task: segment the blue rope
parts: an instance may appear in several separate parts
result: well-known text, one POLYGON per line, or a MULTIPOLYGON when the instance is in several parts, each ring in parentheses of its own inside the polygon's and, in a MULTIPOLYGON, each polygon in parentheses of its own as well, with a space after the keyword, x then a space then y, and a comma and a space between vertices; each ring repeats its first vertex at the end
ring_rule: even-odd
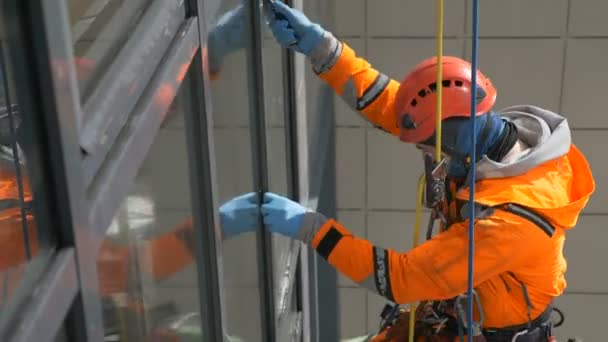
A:
POLYGON ((475 209, 475 184, 476 172, 475 168, 476 154, 476 123, 477 79, 478 35, 479 13, 479 0, 473 0, 472 29, 472 59, 471 76, 472 82, 471 105, 471 114, 470 121, 472 134, 471 139, 470 164, 469 199, 469 240, 468 246, 469 250, 468 261, 468 267, 467 310, 468 314, 467 325, 467 338, 469 342, 473 341, 473 305, 474 299, 473 294, 474 244, 475 209))

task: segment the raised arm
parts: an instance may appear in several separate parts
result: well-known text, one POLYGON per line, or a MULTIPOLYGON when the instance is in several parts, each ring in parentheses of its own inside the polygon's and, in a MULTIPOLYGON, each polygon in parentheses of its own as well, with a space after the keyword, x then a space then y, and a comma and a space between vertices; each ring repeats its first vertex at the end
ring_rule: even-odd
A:
POLYGON ((334 90, 350 107, 359 112, 373 124, 394 135, 399 135, 394 106, 394 100, 400 84, 374 69, 366 60, 356 56, 355 52, 346 44, 340 41, 318 24, 312 22, 302 13, 287 6, 279 1, 275 1, 273 5, 275 18, 270 24, 274 35, 279 43, 305 55, 308 57, 316 74, 324 81, 331 86, 334 90))
POLYGON ((357 111, 377 127, 397 136, 399 135, 399 130, 394 109, 394 100, 399 87, 399 83, 373 68, 368 61, 356 55, 356 52, 345 43, 338 40, 328 32, 323 36, 324 45, 335 45, 336 49, 332 52, 327 50, 319 51, 319 60, 311 59, 315 71, 321 79, 327 83, 351 108, 357 111), (330 61, 323 69, 319 68, 321 64, 315 63, 323 58, 330 61))

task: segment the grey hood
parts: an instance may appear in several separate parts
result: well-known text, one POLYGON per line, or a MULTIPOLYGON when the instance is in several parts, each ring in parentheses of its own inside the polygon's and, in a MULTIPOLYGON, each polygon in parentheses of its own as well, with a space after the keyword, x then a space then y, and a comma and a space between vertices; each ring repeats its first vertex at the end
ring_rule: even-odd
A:
POLYGON ((483 156, 481 160, 476 164, 477 179, 500 178, 518 176, 539 165, 567 154, 570 149, 571 141, 571 134, 567 119, 553 112, 539 107, 528 105, 519 105, 506 108, 499 111, 502 117, 514 123, 518 130, 518 138, 530 147, 525 150, 514 161, 503 163, 490 160, 487 156, 483 156))

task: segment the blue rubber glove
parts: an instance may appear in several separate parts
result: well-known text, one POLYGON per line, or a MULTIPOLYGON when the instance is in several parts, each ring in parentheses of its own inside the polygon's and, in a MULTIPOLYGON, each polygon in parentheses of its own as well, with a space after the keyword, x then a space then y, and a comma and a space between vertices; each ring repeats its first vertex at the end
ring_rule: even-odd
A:
POLYGON ((277 41, 283 46, 289 48, 308 56, 320 42, 325 30, 318 24, 312 22, 301 12, 290 7, 278 0, 276 1, 271 1, 275 19, 270 22, 270 27, 277 41))
POLYGON ((293 238, 298 238, 302 227, 302 222, 305 214, 311 211, 295 202, 287 198, 271 193, 265 193, 261 210, 265 227, 270 231, 274 233, 278 233, 293 238))
POLYGON ((246 27, 246 10, 242 4, 222 15, 216 24, 210 29, 208 37, 208 52, 210 68, 212 72, 218 71, 221 66, 221 62, 224 57, 240 49, 245 49, 247 41, 246 27))
POLYGON ((252 192, 232 199, 221 206, 219 210, 220 223, 224 238, 230 237, 239 234, 256 230, 258 225, 258 219, 260 214, 259 203, 259 194, 252 192))

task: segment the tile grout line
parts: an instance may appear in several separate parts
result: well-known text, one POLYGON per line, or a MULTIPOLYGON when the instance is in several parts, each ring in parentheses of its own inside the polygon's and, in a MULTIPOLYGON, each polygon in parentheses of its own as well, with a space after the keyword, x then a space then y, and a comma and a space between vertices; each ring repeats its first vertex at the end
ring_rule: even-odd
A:
POLYGON ((561 83, 558 108, 560 114, 563 114, 564 106, 564 96, 566 84, 565 83, 565 78, 567 58, 567 53, 569 36, 570 24, 569 25, 570 17, 570 13, 572 4, 571 0, 568 0, 567 2, 565 31, 563 32, 562 39, 563 46, 562 57, 561 83))

